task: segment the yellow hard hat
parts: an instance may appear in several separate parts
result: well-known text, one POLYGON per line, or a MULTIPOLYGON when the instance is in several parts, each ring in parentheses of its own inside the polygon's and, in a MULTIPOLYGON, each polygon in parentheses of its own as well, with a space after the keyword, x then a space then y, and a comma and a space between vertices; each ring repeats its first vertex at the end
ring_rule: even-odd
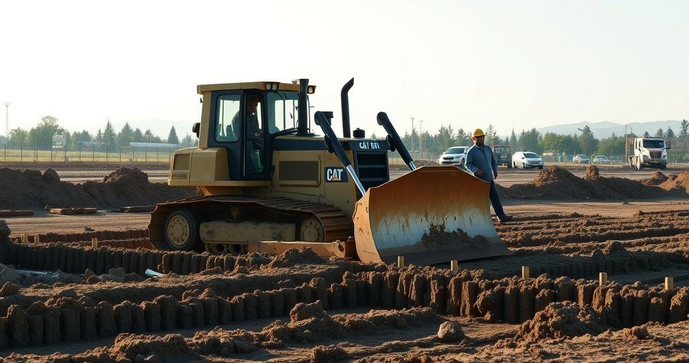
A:
POLYGON ((474 138, 482 136, 485 136, 484 132, 480 129, 476 129, 473 134, 472 137, 474 138))

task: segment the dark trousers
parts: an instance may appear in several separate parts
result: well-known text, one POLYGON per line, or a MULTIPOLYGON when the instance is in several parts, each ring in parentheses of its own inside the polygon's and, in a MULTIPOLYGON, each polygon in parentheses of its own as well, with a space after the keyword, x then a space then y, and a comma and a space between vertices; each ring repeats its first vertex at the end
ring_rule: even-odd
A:
POLYGON ((502 205, 500 201, 498 192, 497 191, 496 186, 494 181, 491 181, 489 197, 494 210, 499 219, 504 219, 505 215, 502 205))

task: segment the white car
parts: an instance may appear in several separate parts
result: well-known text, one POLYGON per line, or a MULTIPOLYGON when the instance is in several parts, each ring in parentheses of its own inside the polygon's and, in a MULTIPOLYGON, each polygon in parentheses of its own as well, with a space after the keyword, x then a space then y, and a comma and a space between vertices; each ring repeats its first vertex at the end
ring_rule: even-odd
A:
POLYGON ((520 152, 515 153, 512 158, 512 166, 515 168, 524 168, 522 169, 538 167, 539 169, 543 169, 543 162, 540 156, 535 153, 531 152, 520 152))
POLYGON ((437 162, 441 165, 452 165, 454 164, 459 165, 463 165, 466 158, 466 151, 470 148, 467 146, 455 146, 451 147, 441 155, 437 162))

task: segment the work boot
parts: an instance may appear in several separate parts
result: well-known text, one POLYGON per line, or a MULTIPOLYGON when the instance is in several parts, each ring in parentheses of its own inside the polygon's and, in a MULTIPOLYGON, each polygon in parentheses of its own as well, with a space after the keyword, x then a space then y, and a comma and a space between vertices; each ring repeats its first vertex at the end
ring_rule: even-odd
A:
POLYGON ((500 223, 502 224, 507 222, 511 220, 514 217, 511 215, 506 215, 501 218, 499 218, 500 223))

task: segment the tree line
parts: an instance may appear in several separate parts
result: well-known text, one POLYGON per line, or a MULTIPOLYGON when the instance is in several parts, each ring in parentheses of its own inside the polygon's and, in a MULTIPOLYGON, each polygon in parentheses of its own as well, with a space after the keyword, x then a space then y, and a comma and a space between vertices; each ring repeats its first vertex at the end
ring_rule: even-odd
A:
MULTIPOLYGON (((609 137, 600 139, 596 138, 589 126, 579 129, 580 134, 566 135, 551 133, 542 134, 535 128, 524 130, 517 134, 513 129, 509 137, 501 138, 493 126, 489 125, 484 131, 486 135, 485 143, 489 145, 509 145, 513 151, 531 151, 540 154, 546 152, 561 155, 583 154, 590 155, 596 154, 605 155, 625 155, 625 137, 613 134, 609 137)), ((456 130, 450 125, 442 125, 435 135, 425 131, 420 135, 414 128, 413 133, 406 132, 403 138, 404 143, 409 149, 414 144, 414 152, 422 151, 431 153, 440 154, 453 146, 469 146, 473 144, 471 131, 460 128, 456 130)), ((681 129, 678 135, 669 126, 667 130, 659 129, 653 134, 644 131, 643 137, 662 137, 669 140, 670 144, 680 140, 685 153, 687 141, 689 134, 689 123, 686 119, 681 121, 681 129)), ((638 135, 628 134, 633 138, 638 135)))
POLYGON ((149 129, 143 131, 139 128, 133 128, 127 123, 117 132, 109 119, 103 129, 99 129, 95 135, 86 130, 70 132, 59 125, 58 118, 51 116, 44 116, 36 126, 28 130, 19 127, 11 130, 6 140, 6 147, 16 149, 22 148, 27 149, 50 150, 53 146, 53 135, 64 135, 64 145, 70 150, 76 150, 80 148, 80 143, 88 142, 93 143, 99 151, 116 152, 120 147, 127 146, 132 142, 144 142, 177 144, 181 147, 188 147, 197 145, 197 139, 188 134, 180 140, 173 125, 166 139, 156 135, 149 129))

